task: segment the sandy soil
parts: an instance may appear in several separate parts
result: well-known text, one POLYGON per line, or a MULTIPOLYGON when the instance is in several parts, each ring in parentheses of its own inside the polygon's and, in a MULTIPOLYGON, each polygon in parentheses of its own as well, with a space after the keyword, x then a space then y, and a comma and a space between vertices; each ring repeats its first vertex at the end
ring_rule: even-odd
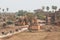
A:
POLYGON ((1 40, 60 40, 60 32, 37 32, 33 33, 29 32, 24 32, 17 34, 10 37, 4 38, 5 39, 0 39, 1 40))

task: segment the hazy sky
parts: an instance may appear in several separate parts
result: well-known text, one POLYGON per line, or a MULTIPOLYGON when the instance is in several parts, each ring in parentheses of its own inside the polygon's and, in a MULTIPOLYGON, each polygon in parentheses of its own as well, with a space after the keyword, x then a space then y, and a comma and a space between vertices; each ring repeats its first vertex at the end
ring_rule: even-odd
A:
POLYGON ((59 6, 57 7, 60 8, 60 0, 0 0, 0 6, 3 10, 4 7, 4 9, 8 7, 10 10, 8 11, 12 11, 23 10, 21 9, 26 10, 32 10, 40 8, 43 6, 50 6, 51 7, 53 5, 59 6))

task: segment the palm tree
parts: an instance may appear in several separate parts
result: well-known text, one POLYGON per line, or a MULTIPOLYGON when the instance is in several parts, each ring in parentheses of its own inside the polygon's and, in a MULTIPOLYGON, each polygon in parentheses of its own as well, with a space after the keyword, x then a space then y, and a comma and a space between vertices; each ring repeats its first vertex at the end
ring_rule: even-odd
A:
POLYGON ((46 10, 49 11, 49 7, 47 5, 46 10))
MULTIPOLYGON (((48 17, 48 14, 46 15, 46 26, 48 24, 48 18, 47 17, 48 17)), ((47 11, 49 11, 49 7, 48 6, 46 8, 47 11)), ((48 12, 47 13, 48 13, 48 12)))
POLYGON ((1 7, 0 10, 1 12, 1 7))
MULTIPOLYGON (((54 23, 56 19, 56 13, 54 13, 54 15, 52 18, 52 23, 54 23)), ((52 6, 53 12, 55 12, 57 10, 57 6, 52 6)))
POLYGON ((9 11, 9 8, 6 8, 7 11, 9 11))
POLYGON ((55 6, 55 12, 57 10, 57 6, 55 6))
POLYGON ((52 6, 53 11, 55 12, 57 10, 57 6, 52 6))
POLYGON ((6 10, 2 9, 3 12, 6 10))
POLYGON ((42 10, 46 9, 44 8, 46 7, 42 6, 42 10))
POLYGON ((52 9, 54 13, 54 6, 52 6, 52 9))

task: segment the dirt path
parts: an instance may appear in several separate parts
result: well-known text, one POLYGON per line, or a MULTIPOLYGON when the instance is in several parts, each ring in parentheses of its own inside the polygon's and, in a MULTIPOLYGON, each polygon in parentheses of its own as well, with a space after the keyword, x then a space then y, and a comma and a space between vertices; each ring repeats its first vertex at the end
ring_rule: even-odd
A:
POLYGON ((22 33, 21 33, 14 35, 9 38, 3 38, 6 40, 60 40, 60 32, 42 32, 32 33, 28 32, 24 32, 22 33))
POLYGON ((60 32, 51 32, 53 33, 49 33, 44 39, 45 40, 60 40, 60 32))

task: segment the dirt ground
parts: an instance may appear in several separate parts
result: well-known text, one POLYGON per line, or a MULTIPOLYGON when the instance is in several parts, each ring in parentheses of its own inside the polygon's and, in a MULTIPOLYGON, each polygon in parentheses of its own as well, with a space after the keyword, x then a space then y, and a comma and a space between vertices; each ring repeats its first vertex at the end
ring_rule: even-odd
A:
POLYGON ((17 34, 10 37, 4 38, 5 39, 0 39, 1 40, 60 40, 60 32, 34 32, 36 33, 30 32, 24 32, 17 34))

